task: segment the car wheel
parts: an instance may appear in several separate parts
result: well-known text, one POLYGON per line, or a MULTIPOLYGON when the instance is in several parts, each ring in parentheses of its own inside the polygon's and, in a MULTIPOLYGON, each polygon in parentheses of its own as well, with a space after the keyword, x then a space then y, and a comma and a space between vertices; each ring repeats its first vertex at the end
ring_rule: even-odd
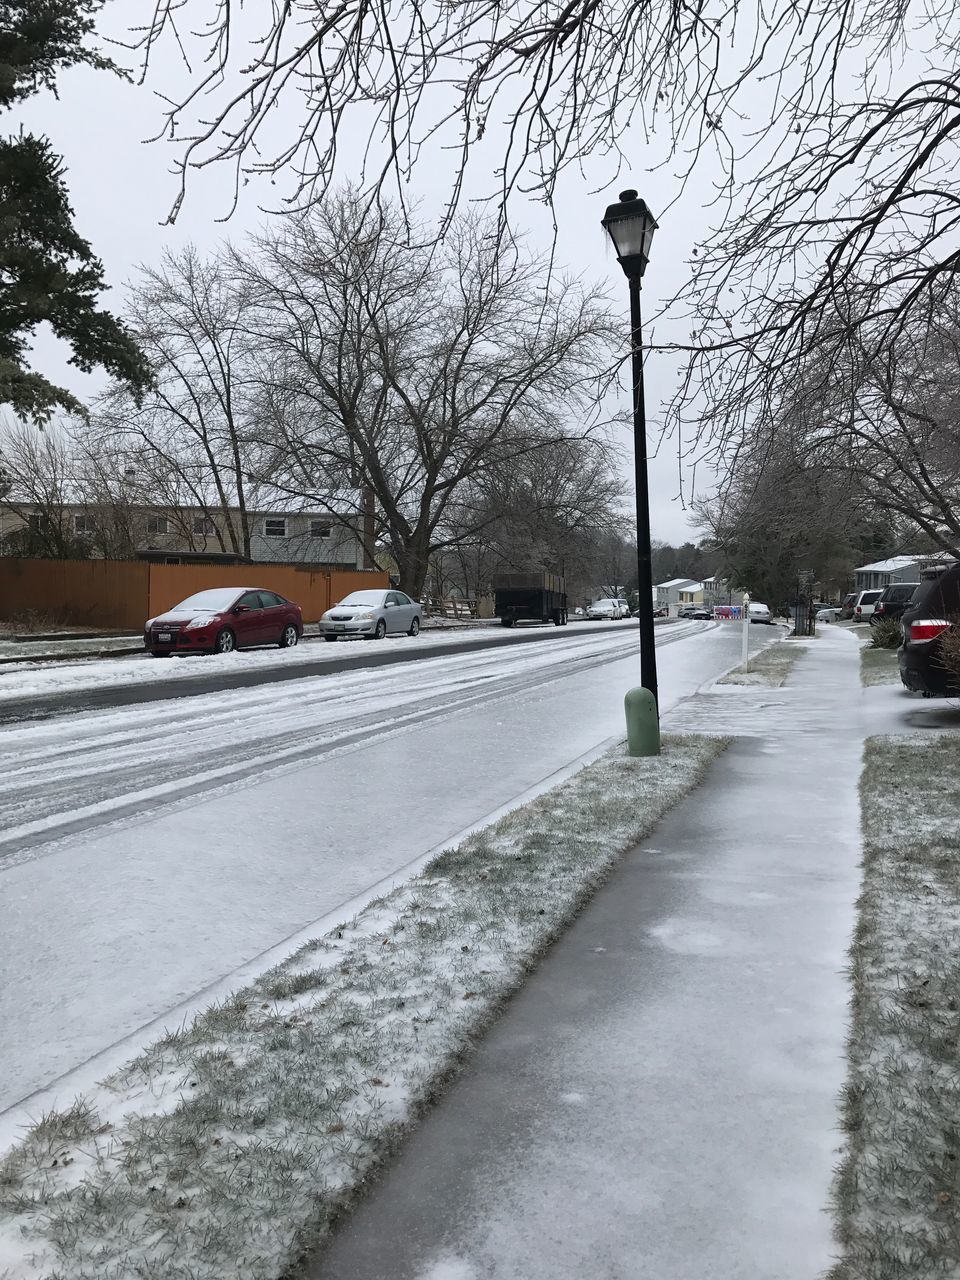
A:
POLYGON ((382 640, 386 634, 386 623, 385 619, 381 618, 376 625, 375 631, 372 637, 367 637, 376 640, 382 640))
POLYGON ((296 626, 292 624, 289 624, 283 628, 279 642, 279 647, 284 648, 297 646, 299 635, 296 626))
POLYGON ((340 638, 336 635, 325 634, 323 639, 327 642, 335 642, 340 638))
POLYGON ((412 621, 408 634, 410 637, 415 637, 419 634, 420 628, 420 620, 416 616, 412 621))
POLYGON ((218 653, 226 653, 233 652, 236 648, 236 639, 234 633, 228 628, 224 628, 218 633, 215 643, 215 651, 218 653))

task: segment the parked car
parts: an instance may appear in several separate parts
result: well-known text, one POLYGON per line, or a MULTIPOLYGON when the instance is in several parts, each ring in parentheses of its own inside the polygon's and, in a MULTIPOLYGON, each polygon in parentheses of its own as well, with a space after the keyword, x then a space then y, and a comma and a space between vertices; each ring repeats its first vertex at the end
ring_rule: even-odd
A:
POLYGON ((587 618, 597 620, 618 620, 629 616, 629 608, 625 600, 613 598, 604 598, 596 601, 589 605, 586 611, 587 618))
POLYGON ((676 616, 681 619, 691 619, 696 611, 700 606, 693 604, 684 604, 679 607, 676 616))
POLYGON ((921 583, 914 600, 901 617, 902 644, 899 650, 899 667, 902 684, 908 689, 929 696, 960 696, 960 681, 943 667, 940 645, 943 636, 960 616, 960 563, 955 563, 933 580, 921 583))
POLYGON ((818 622, 835 622, 840 615, 841 607, 836 605, 822 605, 816 610, 815 620, 818 622))
POLYGON ((845 595, 841 603, 839 618, 840 621, 850 620, 853 616, 854 607, 859 593, 852 592, 845 595))
POLYGON ((418 636, 422 621, 421 605, 399 590, 374 590, 366 589, 351 593, 323 614, 319 624, 319 629, 325 640, 331 643, 343 637, 360 637, 379 640, 389 633, 418 636))
POLYGON ((169 610, 147 621, 144 630, 144 642, 147 650, 156 657, 165 657, 172 653, 209 652, 227 653, 239 648, 275 644, 284 647, 295 647, 303 633, 303 620, 300 606, 271 591, 263 589, 227 587, 209 589, 196 593, 169 610))
POLYGON ((748 615, 750 624, 761 623, 771 625, 774 621, 769 607, 764 603, 756 601, 751 601, 748 605, 748 615))
POLYGON ((873 589, 860 592, 857 596, 853 608, 853 620, 859 622, 867 621, 871 618, 878 600, 883 593, 883 589, 873 589))
POLYGON ((870 618, 871 625, 882 619, 899 620, 909 606, 922 585, 918 582, 891 584, 884 588, 874 607, 874 611, 870 618))
POLYGON ((689 616, 695 620, 713 620, 713 613, 712 609, 702 606, 697 606, 689 616))

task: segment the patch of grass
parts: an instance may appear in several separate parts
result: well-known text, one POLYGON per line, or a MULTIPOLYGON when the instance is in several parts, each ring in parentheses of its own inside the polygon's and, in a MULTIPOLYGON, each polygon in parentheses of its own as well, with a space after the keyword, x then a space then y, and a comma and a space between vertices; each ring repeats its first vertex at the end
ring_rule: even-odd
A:
POLYGON ((866 743, 861 789, 865 852, 858 920, 852 949, 853 1015, 849 1046, 851 1067, 842 1105, 847 1148, 835 1182, 834 1197, 842 1255, 830 1274, 832 1280, 891 1280, 960 1275, 960 790, 960 734, 874 739, 866 743))
POLYGON ((866 687, 878 685, 900 683, 897 651, 895 650, 865 646, 860 651, 860 674, 861 684, 866 687))
POLYGON ((726 674, 716 683, 742 685, 761 685, 771 687, 781 687, 785 682, 797 660, 805 650, 798 644, 791 645, 785 639, 772 644, 755 655, 751 656, 747 664, 739 666, 726 674))
POLYGON ((267 1280, 294 1269, 438 1091, 485 1025, 626 851, 651 831, 661 817, 698 783, 727 740, 693 736, 664 738, 662 757, 632 760, 619 747, 559 786, 434 859, 423 872, 362 912, 353 922, 309 944, 244 990, 163 1038, 103 1085, 103 1096, 72 1120, 43 1121, 79 1134, 69 1157, 83 1163, 82 1177, 30 1161, 41 1135, 30 1133, 11 1158, 5 1194, 0 1170, 0 1257, 19 1250, 25 1260, 16 1280, 38 1277, 161 1277, 165 1280, 213 1280, 228 1275, 267 1280), (101 1120, 98 1110, 121 1113, 111 1129, 101 1120))

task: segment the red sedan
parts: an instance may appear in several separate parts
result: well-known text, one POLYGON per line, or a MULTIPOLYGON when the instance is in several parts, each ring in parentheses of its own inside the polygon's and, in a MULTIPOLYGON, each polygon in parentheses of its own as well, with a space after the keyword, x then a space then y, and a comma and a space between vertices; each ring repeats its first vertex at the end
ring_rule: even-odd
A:
POLYGON ((198 592, 166 612, 147 621, 144 630, 145 648, 156 657, 167 656, 172 653, 207 652, 227 653, 239 648, 276 644, 282 647, 295 647, 303 633, 302 608, 274 592, 263 589, 237 588, 220 588, 198 592))

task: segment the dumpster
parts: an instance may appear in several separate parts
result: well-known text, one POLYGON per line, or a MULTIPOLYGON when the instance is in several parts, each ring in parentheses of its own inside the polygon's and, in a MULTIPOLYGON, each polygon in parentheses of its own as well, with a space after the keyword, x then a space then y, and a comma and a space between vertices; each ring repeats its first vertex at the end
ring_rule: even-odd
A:
POLYGON ((553 623, 558 626, 567 624, 567 599, 564 580, 561 576, 546 572, 514 573, 500 575, 493 581, 494 599, 494 612, 504 626, 510 627, 522 622, 553 623))

